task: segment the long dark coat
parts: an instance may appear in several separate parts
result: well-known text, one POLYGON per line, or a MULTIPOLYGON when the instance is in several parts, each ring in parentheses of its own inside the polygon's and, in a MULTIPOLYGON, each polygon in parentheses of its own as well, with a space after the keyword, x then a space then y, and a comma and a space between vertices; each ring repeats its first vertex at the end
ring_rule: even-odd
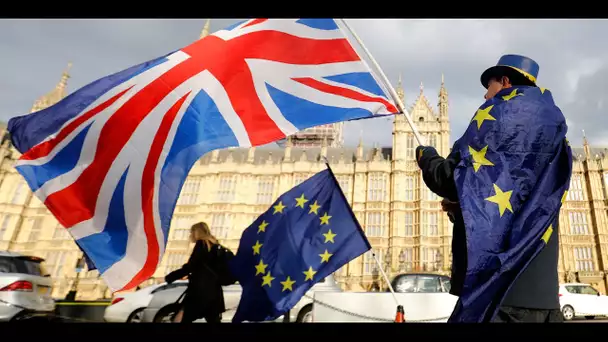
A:
POLYGON ((200 318, 207 316, 219 315, 225 311, 225 305, 222 287, 216 275, 213 271, 218 263, 218 249, 219 245, 214 244, 209 250, 206 244, 199 240, 195 245, 192 253, 187 263, 181 268, 170 273, 164 279, 169 283, 182 278, 188 276, 189 282, 183 302, 184 311, 188 311, 190 315, 200 318))

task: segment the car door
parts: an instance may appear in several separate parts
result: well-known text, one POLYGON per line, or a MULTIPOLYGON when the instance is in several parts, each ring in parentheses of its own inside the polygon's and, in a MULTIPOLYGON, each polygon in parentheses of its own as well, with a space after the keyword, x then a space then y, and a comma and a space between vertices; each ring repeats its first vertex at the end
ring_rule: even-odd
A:
POLYGON ((242 294, 242 288, 240 284, 232 284, 234 285, 224 286, 223 291, 226 310, 222 315, 222 322, 231 322, 240 301, 242 294))
POLYGON ((585 300, 585 298, 580 292, 582 286, 576 285, 567 285, 565 287, 568 293, 567 303, 572 306, 576 314, 583 313, 587 313, 588 308, 588 304, 585 300))
POLYGON ((604 310, 602 307, 603 306, 602 299, 599 295, 599 292, 590 285, 579 286, 581 300, 584 301, 586 310, 583 312, 592 315, 602 315, 604 310))

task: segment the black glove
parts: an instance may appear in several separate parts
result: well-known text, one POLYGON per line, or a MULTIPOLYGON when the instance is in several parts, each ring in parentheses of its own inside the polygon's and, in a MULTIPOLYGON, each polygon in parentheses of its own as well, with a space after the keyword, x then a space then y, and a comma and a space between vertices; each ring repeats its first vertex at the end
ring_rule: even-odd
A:
POLYGON ((430 146, 418 146, 416 149, 416 160, 418 164, 419 167, 422 167, 422 162, 423 158, 431 157, 434 156, 438 155, 438 153, 434 147, 430 146))
POLYGON ((168 284, 170 284, 177 280, 175 274, 175 272, 171 272, 165 276, 165 282, 168 284))

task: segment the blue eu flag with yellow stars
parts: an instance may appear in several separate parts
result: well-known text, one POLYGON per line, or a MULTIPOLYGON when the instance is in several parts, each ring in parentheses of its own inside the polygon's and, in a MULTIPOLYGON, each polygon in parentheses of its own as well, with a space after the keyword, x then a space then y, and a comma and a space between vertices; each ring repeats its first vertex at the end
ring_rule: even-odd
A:
POLYGON ((567 128, 565 117, 555 104, 549 90, 536 87, 521 86, 502 90, 493 98, 485 102, 477 111, 463 137, 456 142, 454 148, 461 154, 461 160, 453 174, 464 219, 467 242, 467 268, 462 293, 448 322, 488 322, 495 316, 506 294, 516 279, 556 233, 559 213, 567 192, 572 171, 572 151, 566 138, 567 128))
POLYGON ((330 275, 347 263, 371 249, 370 244, 349 205, 332 171, 328 168, 314 175, 297 186, 280 196, 270 208, 260 216, 243 232, 238 250, 230 265, 233 274, 242 287, 242 297, 232 322, 274 320, 289 311, 315 283, 330 275))

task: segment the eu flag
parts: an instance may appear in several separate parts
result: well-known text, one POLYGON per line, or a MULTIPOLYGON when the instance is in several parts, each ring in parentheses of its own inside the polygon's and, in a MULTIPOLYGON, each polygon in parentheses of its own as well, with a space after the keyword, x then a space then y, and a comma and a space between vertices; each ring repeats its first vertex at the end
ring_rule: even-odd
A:
POLYGON ((454 173, 454 177, 466 228, 467 244, 467 270, 462 293, 448 322, 487 322, 493 318, 512 284, 547 243, 556 232, 560 209, 569 186, 572 169, 572 151, 566 138, 567 128, 565 117, 555 104, 549 91, 543 88, 522 86, 503 90, 480 107, 462 138, 455 143, 454 148, 460 152, 462 159, 454 173))
POLYGON ((247 228, 243 233, 237 253, 231 263, 231 270, 243 289, 241 300, 232 322, 274 320, 290 310, 314 284, 333 273, 347 263, 371 249, 370 245, 330 168, 316 174, 279 197, 273 205, 247 228))

